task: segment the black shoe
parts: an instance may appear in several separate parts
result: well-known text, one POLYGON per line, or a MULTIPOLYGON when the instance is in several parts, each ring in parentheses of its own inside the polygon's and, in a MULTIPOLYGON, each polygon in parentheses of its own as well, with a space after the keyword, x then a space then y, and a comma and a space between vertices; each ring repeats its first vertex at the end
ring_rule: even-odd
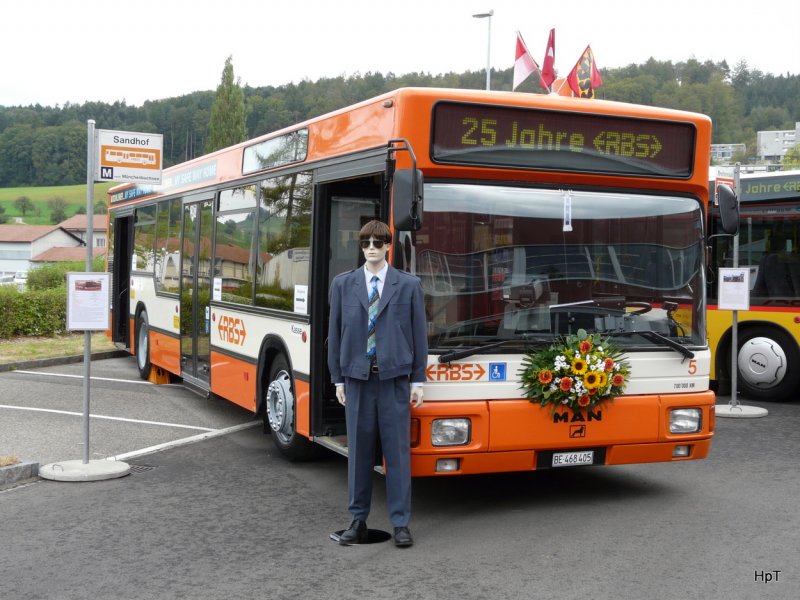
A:
POLYGON ((409 547, 413 545, 413 539, 411 533, 407 527, 394 527, 394 542, 397 547, 409 547))
POLYGON ((368 533, 367 525, 365 521, 355 519, 352 521, 348 529, 341 534, 339 538, 339 545, 348 545, 365 543, 367 541, 368 533))

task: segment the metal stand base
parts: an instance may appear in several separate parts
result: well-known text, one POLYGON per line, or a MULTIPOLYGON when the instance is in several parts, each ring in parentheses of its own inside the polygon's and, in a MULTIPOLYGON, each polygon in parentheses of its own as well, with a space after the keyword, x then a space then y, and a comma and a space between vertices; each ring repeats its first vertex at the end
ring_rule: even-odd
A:
POLYGON ((758 407, 746 406, 739 404, 735 405, 727 404, 717 404, 715 407, 715 411, 716 417, 729 418, 756 418, 768 416, 768 412, 766 409, 758 407))
POLYGON ((39 468, 39 476, 45 479, 57 481, 68 481, 72 482, 105 480, 122 477, 130 473, 130 466, 126 463, 119 461, 99 459, 101 460, 90 460, 87 464, 80 460, 73 460, 49 464, 39 468))

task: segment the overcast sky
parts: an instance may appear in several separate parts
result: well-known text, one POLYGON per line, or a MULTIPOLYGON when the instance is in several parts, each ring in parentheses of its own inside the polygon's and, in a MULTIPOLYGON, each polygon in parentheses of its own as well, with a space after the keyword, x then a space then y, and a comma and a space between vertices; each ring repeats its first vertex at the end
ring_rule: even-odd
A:
POLYGON ((471 15, 491 11, 491 67, 505 70, 513 65, 516 30, 520 31, 536 61, 542 63, 549 29, 556 28, 556 69, 562 76, 570 71, 587 44, 591 44, 600 70, 645 62, 649 57, 677 62, 689 59, 727 61, 730 67, 745 58, 750 68, 773 74, 800 73, 800 37, 797 33, 798 0, 772 0, 760 4, 713 0, 402 0, 398 2, 355 0, 0 0, 0 106, 124 101, 131 104, 217 88, 226 57, 232 54, 235 73, 243 85, 262 86, 373 72, 402 74, 410 72, 442 73, 485 70, 487 60, 488 21, 471 15))

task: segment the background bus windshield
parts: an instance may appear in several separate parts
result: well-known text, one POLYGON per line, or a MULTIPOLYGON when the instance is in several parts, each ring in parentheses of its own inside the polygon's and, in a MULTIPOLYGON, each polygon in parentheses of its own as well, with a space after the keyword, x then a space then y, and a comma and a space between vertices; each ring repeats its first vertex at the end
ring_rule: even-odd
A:
MULTIPOLYGON (((706 339, 703 315, 702 222, 699 202, 689 198, 635 194, 566 191, 464 184, 425 184, 424 227, 416 236, 415 252, 416 270, 424 289, 433 349, 485 343, 509 339, 547 339, 585 329, 590 332, 652 331, 687 345, 702 345, 706 339)), ((620 336, 621 345, 650 344, 643 336, 620 336)))

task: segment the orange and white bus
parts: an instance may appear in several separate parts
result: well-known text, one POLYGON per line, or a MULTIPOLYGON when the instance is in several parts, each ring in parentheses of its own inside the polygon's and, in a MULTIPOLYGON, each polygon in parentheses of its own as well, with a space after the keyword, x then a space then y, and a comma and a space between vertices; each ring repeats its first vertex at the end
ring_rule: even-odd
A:
MULTIPOLYGON (((739 259, 738 266, 749 269, 750 309, 738 313, 737 389, 753 400, 788 400, 797 398, 800 381, 800 170, 767 173, 747 173, 740 175, 738 195, 740 203, 739 259)), ((716 236, 719 230, 719 211, 712 206, 709 231, 712 235, 712 272, 709 278, 708 336, 712 353, 712 379, 718 381, 721 391, 729 391, 732 367, 731 343, 732 312, 717 310, 718 288, 716 268, 733 266, 733 239, 727 236, 716 236)), ((729 178, 718 178, 711 181, 733 181, 729 178)))
POLYGON ((362 264, 357 235, 364 222, 377 218, 389 223, 394 233, 390 263, 419 277, 425 294, 430 349, 424 405, 412 411, 412 474, 425 475, 522 471, 576 464, 604 465, 700 459, 708 454, 714 429, 714 393, 709 390, 710 353, 706 338, 704 249, 711 122, 703 115, 620 103, 531 94, 437 89, 402 89, 167 169, 160 187, 123 184, 109 191, 113 239, 113 307, 111 336, 134 352, 142 377, 171 374, 199 393, 219 395, 261 416, 279 449, 292 459, 304 458, 319 445, 347 454, 344 409, 338 405, 326 366, 327 298, 332 277, 362 264), (612 336, 630 361, 630 378, 624 395, 594 410, 566 410, 532 403, 521 392, 519 374, 525 352, 581 330, 612 336))

